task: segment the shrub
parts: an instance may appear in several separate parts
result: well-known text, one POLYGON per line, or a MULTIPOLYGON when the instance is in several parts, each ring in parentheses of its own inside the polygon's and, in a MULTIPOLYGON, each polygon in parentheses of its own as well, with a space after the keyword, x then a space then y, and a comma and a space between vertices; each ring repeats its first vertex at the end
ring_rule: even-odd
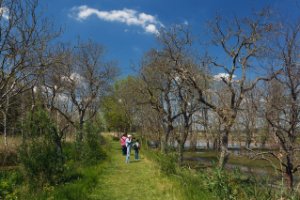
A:
POLYGON ((96 164, 101 160, 105 158, 105 154, 102 148, 101 142, 102 144, 104 140, 104 139, 100 134, 99 128, 98 130, 95 125, 91 123, 86 123, 84 130, 84 134, 85 134, 83 146, 81 156, 82 154, 82 159, 85 163, 86 164, 96 164))
POLYGON ((237 198, 235 196, 236 192, 231 186, 230 183, 229 175, 228 177, 227 173, 223 171, 225 170, 221 170, 217 168, 216 169, 215 168, 211 177, 208 177, 209 188, 211 191, 211 192, 215 193, 215 196, 221 200, 232 200, 237 198))
POLYGON ((250 199, 254 199, 269 200, 274 199, 274 191, 269 185, 268 181, 259 179, 258 181, 254 176, 248 175, 244 175, 237 169, 234 170, 234 172, 230 172, 216 168, 213 169, 213 173, 207 176, 207 181, 209 190, 215 195, 215 197, 221 200, 250 199))
POLYGON ((185 195, 186 199, 190 200, 209 199, 214 199, 212 194, 208 189, 206 186, 207 184, 205 177, 207 175, 206 171, 195 171, 188 168, 181 168, 181 170, 177 172, 177 176, 175 176, 179 182, 182 188, 185 195))
POLYGON ((14 172, 0 172, 0 199, 5 199, 10 200, 17 199, 16 189, 15 191, 15 189, 17 185, 21 184, 22 180, 22 176, 16 171, 12 171, 14 172))
POLYGON ((24 169, 25 175, 31 183, 30 185, 33 186, 49 184, 54 184, 60 181, 61 176, 63 172, 64 159, 60 148, 57 139, 57 131, 55 126, 50 119, 47 113, 40 109, 35 112, 29 116, 24 126, 24 132, 23 141, 19 150, 19 154, 20 160, 24 169))
POLYGON ((176 158, 177 158, 175 154, 168 154, 156 153, 155 156, 156 162, 158 162, 160 169, 163 173, 168 175, 175 174, 176 174, 176 168, 177 162, 176 158))

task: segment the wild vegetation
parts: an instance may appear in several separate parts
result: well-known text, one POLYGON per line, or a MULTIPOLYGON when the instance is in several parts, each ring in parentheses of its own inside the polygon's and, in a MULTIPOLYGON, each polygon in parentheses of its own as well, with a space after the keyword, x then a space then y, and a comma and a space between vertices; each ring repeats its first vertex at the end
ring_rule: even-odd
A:
MULTIPOLYGON (((145 181, 151 189, 130 199, 141 198, 146 193, 161 199, 171 198, 176 199, 299 199, 300 139, 300 67, 299 63, 300 45, 300 22, 291 23, 278 18, 269 7, 245 18, 217 16, 208 23, 209 38, 199 38, 205 45, 199 45, 188 26, 178 24, 162 28, 157 36, 157 48, 149 50, 141 60, 136 74, 118 80, 118 69, 114 61, 108 61, 105 57, 104 47, 91 40, 86 41, 78 40, 76 44, 61 43, 55 42, 64 32, 54 29, 52 24, 38 12, 38 0, 16 1, 0 0, 0 131, 1 135, 0 162, 0 199, 109 199, 122 197, 115 189, 121 186, 116 175, 117 168, 135 170, 136 174, 122 174, 124 184, 132 179, 145 181), (118 152, 117 142, 106 136, 104 132, 116 132, 117 139, 123 133, 133 133, 142 140, 143 160, 126 166, 118 152), (277 174, 268 178, 268 173, 262 172, 250 174, 241 168, 243 164, 250 168, 264 168, 277 174), (267 178, 260 178, 263 173, 267 178), (10 10, 4 15, 5 9, 10 10), (145 172, 146 165, 150 167, 145 172)), ((134 188, 139 188, 132 182, 134 188)))

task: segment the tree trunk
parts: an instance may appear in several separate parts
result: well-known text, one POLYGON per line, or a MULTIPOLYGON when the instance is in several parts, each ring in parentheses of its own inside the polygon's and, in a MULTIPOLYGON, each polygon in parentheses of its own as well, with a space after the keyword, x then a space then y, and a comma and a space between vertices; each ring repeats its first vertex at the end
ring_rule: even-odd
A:
POLYGON ((6 148, 8 144, 7 139, 7 116, 9 108, 9 97, 7 94, 6 99, 6 103, 5 108, 3 114, 3 128, 4 144, 6 148))
POLYGON ((166 128, 166 130, 161 139, 161 151, 163 154, 167 154, 168 152, 168 143, 169 137, 173 129, 172 125, 168 125, 166 128))
POLYGON ((7 141, 7 114, 5 110, 3 113, 3 130, 4 144, 6 148, 8 144, 7 141))
POLYGON ((181 166, 183 164, 183 160, 184 146, 186 141, 189 134, 190 126, 189 128, 188 120, 186 121, 187 123, 185 127, 184 126, 184 130, 181 134, 180 132, 180 138, 178 142, 177 140, 178 144, 178 164, 181 166))
POLYGON ((183 158, 184 146, 184 142, 180 141, 180 143, 178 145, 178 164, 181 166, 183 163, 183 158))
POLYGON ((246 141, 245 145, 247 148, 251 148, 250 147, 252 140, 252 135, 250 130, 247 130, 246 133, 246 141))
POLYGON ((208 137, 206 128, 205 127, 204 133, 206 144, 206 149, 209 150, 210 146, 209 137, 208 137))
POLYGON ((168 138, 166 134, 163 134, 161 138, 161 142, 160 147, 161 147, 161 151, 163 154, 167 154, 167 146, 168 138))
POLYGON ((79 128, 77 139, 77 142, 81 143, 83 139, 83 128, 84 122, 82 117, 80 117, 79 128))
POLYGON ((197 132, 191 132, 190 139, 190 150, 195 151, 197 150, 197 146, 198 134, 197 132))
POLYGON ((227 162, 229 157, 228 144, 228 140, 229 128, 224 128, 226 129, 222 132, 221 137, 221 150, 219 160, 218 167, 221 169, 223 169, 227 162))
POLYGON ((83 132, 84 120, 84 116, 80 111, 79 113, 79 125, 78 130, 76 136, 76 143, 75 148, 76 146, 77 156, 78 161, 81 157, 82 142, 83 140, 83 132))
POLYGON ((56 146, 57 152, 60 154, 61 158, 61 162, 64 163, 63 149, 62 144, 62 138, 61 136, 63 135, 62 133, 60 137, 59 133, 58 135, 58 130, 54 130, 55 135, 54 142, 56 146))
POLYGON ((291 159, 289 155, 286 156, 287 162, 285 168, 285 174, 284 172, 285 177, 285 181, 287 189, 291 192, 293 191, 294 182, 293 173, 293 165, 291 161, 291 159))
POLYGON ((293 179, 293 175, 292 170, 288 169, 288 167, 286 167, 285 175, 285 179, 286 185, 289 191, 293 191, 293 181, 294 183, 293 179))
POLYGON ((221 150, 220 145, 221 147, 220 142, 220 138, 218 137, 214 137, 213 142, 213 150, 218 151, 220 151, 221 150))
POLYGON ((207 139, 206 144, 206 149, 209 150, 210 148, 210 144, 209 139, 207 139))

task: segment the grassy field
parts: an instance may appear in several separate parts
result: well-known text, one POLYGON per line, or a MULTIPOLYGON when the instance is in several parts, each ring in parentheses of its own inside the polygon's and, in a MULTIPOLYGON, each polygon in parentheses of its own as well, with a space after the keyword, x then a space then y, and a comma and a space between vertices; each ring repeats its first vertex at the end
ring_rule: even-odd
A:
POLYGON ((181 200, 185 199, 179 185, 162 174, 161 174, 159 169, 154 162, 150 160, 141 153, 141 159, 138 161, 133 160, 133 155, 131 158, 131 162, 128 164, 125 163, 125 157, 121 155, 120 147, 118 142, 113 142, 111 146, 111 150, 109 153, 109 158, 101 171, 99 183, 94 189, 90 196, 91 199, 108 200, 120 199, 137 200, 141 199, 146 200, 181 200))
MULTIPOLYGON (((106 136, 107 143, 102 147, 107 151, 104 160, 100 160, 98 164, 90 165, 70 160, 65 165, 66 170, 64 176, 64 182, 57 185, 46 185, 36 190, 30 190, 31 182, 26 182, 21 172, 17 169, 0 173, 0 178, 4 179, 0 182, 8 186, 2 185, 5 191, 9 195, 7 199, 19 199, 48 200, 52 199, 65 200, 119 200, 117 199, 130 200, 191 200, 214 199, 213 194, 206 189, 203 189, 203 182, 203 177, 187 169, 181 169, 175 174, 166 174, 161 171, 161 167, 155 158, 156 153, 153 151, 144 152, 142 148, 139 162, 133 159, 133 151, 130 164, 125 164, 125 158, 121 153, 119 141, 113 140, 111 136, 106 136)), ((66 151, 73 149, 68 145, 64 147, 66 151)), ((66 152, 67 155, 71 154, 66 152)))
MULTIPOLYGON (((107 154, 98 163, 90 165, 82 161, 78 162, 71 159, 66 163, 64 177, 64 181, 56 185, 45 185, 39 188, 35 191, 31 191, 29 187, 31 183, 24 181, 22 174, 18 170, 3 172, 0 176, 0 180, 3 179, 2 184, 10 185, 12 187, 3 187, 13 198, 6 199, 21 199, 48 200, 52 199, 65 200, 116 200, 120 199, 129 200, 186 200, 241 199, 273 199, 278 196, 275 191, 270 188, 268 182, 263 182, 250 176, 246 176, 241 173, 221 172, 212 166, 196 170, 185 167, 179 167, 172 164, 177 162, 172 159, 172 154, 165 156, 154 150, 141 150, 140 161, 133 160, 133 151, 130 164, 125 164, 125 157, 121 155, 120 145, 118 140, 113 140, 111 136, 105 136, 106 142, 102 145, 107 154)), ((210 152, 200 155, 210 160, 216 158, 216 154, 210 152)), ((232 161, 230 163, 241 163, 249 165, 259 165, 246 160, 232 161)), ((65 146, 66 155, 71 155, 73 151, 70 145, 65 146)), ((187 155, 193 156, 193 153, 187 152, 187 155)))

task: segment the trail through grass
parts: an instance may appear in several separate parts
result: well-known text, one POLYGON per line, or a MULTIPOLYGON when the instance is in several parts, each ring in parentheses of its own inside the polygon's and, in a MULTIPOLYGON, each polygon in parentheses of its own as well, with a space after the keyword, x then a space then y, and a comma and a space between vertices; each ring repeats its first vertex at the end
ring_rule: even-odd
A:
POLYGON ((131 162, 128 164, 125 163, 125 157, 121 155, 120 147, 118 142, 113 141, 110 148, 109 157, 102 170, 98 186, 93 191, 90 196, 91 199, 112 200, 116 200, 120 199, 125 200, 141 200, 139 199, 148 200, 179 200, 184 199, 178 184, 176 184, 160 173, 159 169, 155 163, 145 157, 141 151, 141 153, 139 162, 134 160, 134 151, 131 152, 131 162))

